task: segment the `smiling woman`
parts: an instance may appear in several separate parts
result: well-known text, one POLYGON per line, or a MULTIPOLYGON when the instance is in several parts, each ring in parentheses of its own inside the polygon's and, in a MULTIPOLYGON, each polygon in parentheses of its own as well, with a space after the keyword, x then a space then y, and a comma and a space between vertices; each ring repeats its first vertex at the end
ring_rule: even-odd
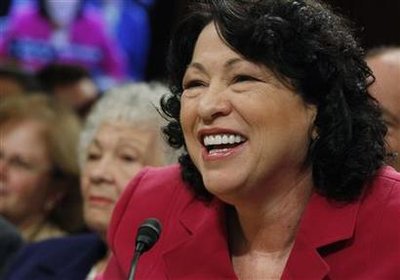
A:
MULTIPOLYGON (((243 59, 222 41, 214 24, 208 24, 198 37, 191 62, 183 78, 183 91, 181 99, 181 124, 188 151, 196 167, 202 175, 202 179, 209 192, 215 193, 226 202, 233 204, 238 197, 244 196, 243 189, 250 195, 271 197, 283 192, 286 185, 292 188, 290 184, 310 171, 302 168, 307 149, 310 144, 311 136, 316 110, 315 105, 305 103, 301 97, 277 79, 267 68, 243 59), (258 187, 275 178, 280 178, 280 186, 275 188, 276 193, 269 188, 258 187), (229 136, 239 137, 240 142, 234 145, 226 146, 229 136), (216 139, 212 145, 206 145, 206 139, 216 139), (258 191, 250 191, 254 186, 258 191)), ((305 186, 303 191, 309 194, 309 188, 305 186)))
POLYGON ((400 277, 400 269, 397 261, 400 257, 399 221, 400 209, 400 175, 384 164, 385 154, 384 138, 386 129, 376 102, 367 92, 368 82, 371 72, 363 59, 363 53, 352 36, 344 20, 316 0, 202 0, 193 2, 188 15, 177 28, 172 38, 168 59, 171 94, 163 98, 161 106, 170 123, 162 129, 171 146, 184 149, 177 166, 143 170, 128 186, 115 208, 108 237, 113 254, 105 273, 105 279, 127 279, 135 239, 132 233, 146 217, 157 217, 164 227, 159 240, 147 255, 143 256, 136 271, 136 279, 395 279, 400 277))

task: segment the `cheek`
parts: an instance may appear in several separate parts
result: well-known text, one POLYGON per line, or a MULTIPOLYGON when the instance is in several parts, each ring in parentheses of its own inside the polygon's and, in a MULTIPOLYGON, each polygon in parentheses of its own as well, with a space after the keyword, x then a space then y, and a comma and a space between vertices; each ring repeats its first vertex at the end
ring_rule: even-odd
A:
POLYGON ((278 153, 279 150, 282 153, 286 153, 286 156, 296 156, 300 160, 305 158, 307 153, 312 131, 312 124, 308 117, 300 112, 299 111, 298 117, 288 116, 284 116, 281 114, 277 114, 278 117, 271 119, 272 121, 259 127, 260 131, 265 130, 265 127, 270 127, 266 131, 267 136, 262 133, 260 141, 264 143, 263 145, 268 147, 272 153, 278 153))
POLYGON ((10 186, 10 191, 7 196, 5 206, 8 210, 11 215, 24 216, 28 216, 32 214, 38 213, 38 211, 42 211, 46 199, 48 180, 46 176, 19 176, 10 186))
POLYGON ((182 128, 185 135, 186 136, 190 130, 191 126, 194 124, 194 120, 196 112, 196 106, 193 106, 193 100, 187 100, 186 98, 182 98, 181 108, 180 113, 180 123, 182 128))
POLYGON ((90 184, 89 177, 86 170, 83 170, 85 171, 81 174, 80 187, 82 196, 84 200, 86 200, 88 195, 90 184))
POLYGON ((47 183, 47 178, 44 176, 20 176, 15 175, 11 177, 9 186, 10 188, 10 192, 15 198, 19 198, 20 200, 24 200, 29 201, 30 198, 35 197, 37 193, 43 193, 42 187, 43 189, 47 183))
POLYGON ((194 113, 195 109, 191 110, 187 108, 185 110, 181 110, 181 117, 180 115, 181 120, 180 122, 182 129, 185 144, 188 151, 191 155, 193 157, 195 157, 197 145, 197 140, 196 136, 193 131, 195 130, 195 118, 194 113))

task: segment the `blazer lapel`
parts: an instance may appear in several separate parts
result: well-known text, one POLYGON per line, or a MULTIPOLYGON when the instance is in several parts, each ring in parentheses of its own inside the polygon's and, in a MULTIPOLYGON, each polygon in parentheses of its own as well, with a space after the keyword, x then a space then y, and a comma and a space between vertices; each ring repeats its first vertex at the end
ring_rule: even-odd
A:
POLYGON ((321 249, 352 237, 353 236, 360 202, 345 204, 330 202, 325 198, 315 193, 311 198, 309 203, 303 215, 293 249, 289 258, 283 274, 282 279, 322 279, 328 275, 330 269, 328 264, 319 253, 321 249))
POLYGON ((223 279, 236 279, 231 264, 226 235, 226 229, 223 221, 224 213, 224 208, 221 202, 215 200, 206 208, 202 202, 194 201, 183 211, 179 221, 180 227, 176 237, 177 242, 169 247, 163 255, 168 279, 180 279, 184 278, 197 279, 210 279, 214 278, 223 279))
MULTIPOLYGON (((232 267, 227 240, 226 226, 223 221, 225 216, 223 204, 216 199, 206 208, 202 202, 193 200, 182 212, 179 218, 179 227, 176 232, 174 240, 163 253, 163 258, 167 279, 237 279, 232 267)), ((311 198, 300 223, 295 243, 283 273, 282 279, 322 279, 328 275, 330 269, 329 265, 318 251, 345 239, 353 237, 360 202, 342 205, 330 202, 319 194, 314 194, 311 198)))

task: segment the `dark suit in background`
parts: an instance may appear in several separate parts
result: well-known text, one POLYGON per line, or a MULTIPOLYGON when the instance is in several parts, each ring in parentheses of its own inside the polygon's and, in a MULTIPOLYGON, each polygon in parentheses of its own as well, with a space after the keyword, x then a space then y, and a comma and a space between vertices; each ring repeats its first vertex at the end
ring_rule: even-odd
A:
POLYGON ((98 235, 93 233, 87 233, 74 236, 50 239, 45 241, 34 243, 26 246, 18 253, 6 272, 3 280, 5 279, 22 280, 64 280, 76 280, 85 279, 93 265, 106 254, 106 249, 105 245, 98 235))
POLYGON ((23 241, 17 229, 3 218, 4 217, 0 216, 0 278, 7 263, 11 258, 14 253, 19 249, 23 242, 23 241))

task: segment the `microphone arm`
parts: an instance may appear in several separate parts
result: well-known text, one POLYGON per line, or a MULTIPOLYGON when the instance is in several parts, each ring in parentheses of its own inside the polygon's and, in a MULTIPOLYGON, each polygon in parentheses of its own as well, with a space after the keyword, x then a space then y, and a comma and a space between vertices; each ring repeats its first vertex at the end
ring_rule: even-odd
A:
POLYGON ((161 232, 161 224, 157 219, 153 218, 148 218, 139 226, 136 238, 136 241, 134 255, 132 260, 128 278, 128 280, 133 280, 135 273, 138 261, 141 254, 151 249, 158 239, 161 232))
POLYGON ((133 280, 134 278, 135 273, 137 264, 140 256, 141 255, 140 252, 139 252, 135 250, 134 256, 132 260, 130 269, 129 273, 128 280, 133 280))

